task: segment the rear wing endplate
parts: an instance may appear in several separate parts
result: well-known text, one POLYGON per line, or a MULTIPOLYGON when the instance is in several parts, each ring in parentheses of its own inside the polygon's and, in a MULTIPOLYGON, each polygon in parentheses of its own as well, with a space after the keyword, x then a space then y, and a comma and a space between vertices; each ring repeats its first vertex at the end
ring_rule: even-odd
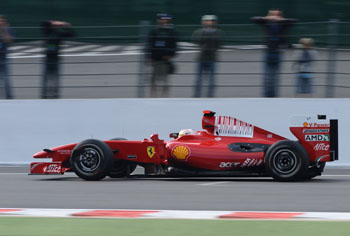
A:
POLYGON ((331 119, 330 122, 330 155, 331 161, 334 161, 339 159, 339 152, 338 147, 339 149, 338 140, 338 120, 336 119, 331 119))

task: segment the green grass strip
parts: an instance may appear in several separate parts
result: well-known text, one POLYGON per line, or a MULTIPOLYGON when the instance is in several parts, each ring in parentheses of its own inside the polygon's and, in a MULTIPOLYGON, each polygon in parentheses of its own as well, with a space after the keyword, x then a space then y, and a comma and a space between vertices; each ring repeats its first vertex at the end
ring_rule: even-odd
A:
POLYGON ((275 236, 303 235, 312 236, 326 236, 349 235, 350 229, 350 222, 342 221, 281 221, 259 220, 166 220, 144 219, 105 219, 71 218, 57 218, 13 217, 0 217, 0 236, 60 236, 64 235, 75 236, 106 236, 110 235, 117 236, 155 236, 159 235, 166 236, 179 236, 186 235, 195 236, 199 235, 218 236, 232 235, 243 236, 275 236))

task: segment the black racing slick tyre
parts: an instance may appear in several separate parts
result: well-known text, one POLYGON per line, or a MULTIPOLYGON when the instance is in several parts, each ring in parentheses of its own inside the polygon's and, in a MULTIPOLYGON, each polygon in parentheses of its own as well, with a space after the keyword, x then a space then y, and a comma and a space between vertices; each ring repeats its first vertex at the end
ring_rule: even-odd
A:
POLYGON ((105 142, 98 140, 90 139, 81 142, 77 144, 73 151, 72 155, 70 160, 72 169, 79 177, 85 180, 100 180, 107 176, 112 168, 113 162, 113 153, 109 146, 105 142))
MULTIPOLYGON (((112 178, 121 178, 125 177, 130 174, 136 169, 137 165, 137 164, 123 160, 118 160, 116 159, 113 161, 112 168, 109 173, 108 176, 112 178)), ((119 137, 111 139, 112 140, 127 140, 127 139, 119 137)))
POLYGON ((265 158, 265 166, 267 173, 271 176, 276 180, 281 181, 301 181, 307 172, 309 165, 309 159, 307 151, 305 149, 299 142, 287 140, 283 140, 277 142, 270 147, 266 153, 265 158))

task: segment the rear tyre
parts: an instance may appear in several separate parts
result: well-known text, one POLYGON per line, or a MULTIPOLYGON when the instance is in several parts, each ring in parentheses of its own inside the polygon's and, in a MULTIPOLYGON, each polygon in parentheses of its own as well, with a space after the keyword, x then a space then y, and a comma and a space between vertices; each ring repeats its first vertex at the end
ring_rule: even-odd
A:
POLYGON ((107 176, 110 171, 112 167, 113 161, 113 155, 112 151, 107 144, 99 140, 89 139, 77 144, 73 151, 70 161, 71 166, 73 171, 81 178, 85 180, 100 180, 107 176))
MULTIPOLYGON (((130 174, 136 169, 137 165, 137 164, 123 160, 121 160, 115 159, 113 162, 112 168, 109 173, 108 176, 112 178, 121 178, 125 177, 130 174)), ((119 137, 111 139, 112 140, 127 140, 127 139, 119 137)))
POLYGON ((282 140, 272 145, 268 150, 265 156, 265 167, 267 171, 275 180, 282 181, 295 181, 302 180, 306 173, 309 166, 309 159, 308 154, 304 147, 299 143, 294 141, 286 140, 282 140))

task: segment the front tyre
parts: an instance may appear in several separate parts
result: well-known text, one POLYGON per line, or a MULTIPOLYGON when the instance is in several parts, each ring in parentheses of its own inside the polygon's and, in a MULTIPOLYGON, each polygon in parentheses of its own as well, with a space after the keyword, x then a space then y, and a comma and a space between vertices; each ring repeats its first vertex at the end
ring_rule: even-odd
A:
POLYGON ((286 140, 282 140, 272 145, 268 150, 265 156, 265 167, 267 171, 275 180, 282 181, 295 181, 302 180, 306 173, 308 169, 309 165, 309 159, 308 154, 304 147, 299 143, 294 141, 286 140))
POLYGON ((112 151, 108 145, 102 141, 98 140, 90 139, 77 144, 73 151, 70 161, 72 169, 80 178, 87 180, 100 180, 107 176, 111 169, 113 164, 113 155, 112 151))

